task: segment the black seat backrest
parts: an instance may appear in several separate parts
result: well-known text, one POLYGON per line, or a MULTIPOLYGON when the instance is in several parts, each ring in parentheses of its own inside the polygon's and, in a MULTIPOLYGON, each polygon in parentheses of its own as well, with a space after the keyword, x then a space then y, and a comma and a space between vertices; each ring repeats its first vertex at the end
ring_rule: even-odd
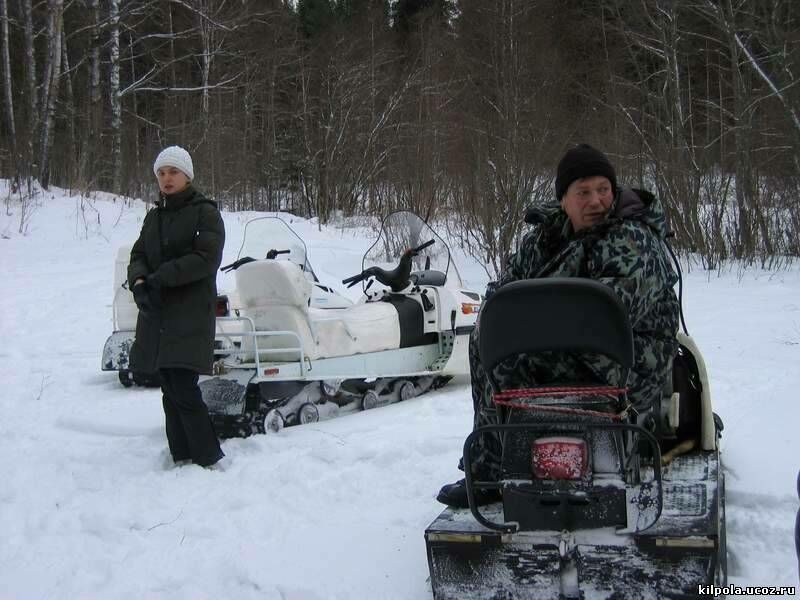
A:
POLYGON ((481 307, 479 343, 480 359, 487 373, 505 359, 520 354, 532 354, 545 351, 604 354, 627 370, 632 366, 634 357, 633 337, 626 308, 610 287, 593 280, 582 278, 547 278, 512 282, 501 287, 481 307))

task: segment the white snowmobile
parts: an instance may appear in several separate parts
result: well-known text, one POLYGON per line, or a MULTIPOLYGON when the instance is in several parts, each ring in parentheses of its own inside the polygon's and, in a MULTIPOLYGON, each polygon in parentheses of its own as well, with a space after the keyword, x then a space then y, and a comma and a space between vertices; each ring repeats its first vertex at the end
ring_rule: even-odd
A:
POLYGON ((401 210, 386 217, 377 240, 364 255, 361 272, 342 281, 350 287, 361 282, 365 294, 357 303, 348 305, 332 295, 326 302, 312 302, 314 284, 303 242, 296 235, 293 242, 276 240, 248 222, 238 260, 225 268, 235 271, 237 306, 234 316, 217 319, 217 325, 233 342, 219 351, 212 377, 201 378, 200 388, 220 437, 241 437, 280 429, 287 425, 313 422, 345 413, 408 399, 446 383, 454 375, 468 373, 467 346, 483 297, 465 288, 445 242, 417 215, 401 210))
MULTIPOLYGON (((129 366, 129 354, 135 335, 138 310, 127 284, 127 266, 130 261, 131 245, 119 247, 115 260, 114 279, 114 293, 112 305, 113 332, 105 342, 100 367, 104 371, 117 371, 120 383, 126 387, 136 385, 156 387, 160 385, 158 373, 144 373, 132 371, 129 366)), ((247 245, 247 230, 251 231, 250 244, 255 244, 255 240, 273 240, 276 245, 295 252, 290 259, 301 265, 304 275, 311 283, 310 307, 319 308, 342 308, 354 304, 333 289, 320 283, 305 257, 305 247, 301 239, 284 221, 277 217, 264 217, 251 220, 245 227, 245 238, 238 255, 260 254, 262 250, 247 245)), ((230 334, 238 330, 235 325, 218 321, 215 347, 218 353, 235 346, 230 334)), ((215 309, 217 318, 230 316, 231 307, 238 307, 238 299, 235 291, 228 293, 222 291, 217 296, 215 309)))
POLYGON ((114 293, 112 303, 112 312, 113 332, 105 342, 101 360, 101 370, 106 371, 117 371, 120 383, 127 388, 135 384, 145 386, 156 386, 160 385, 158 374, 135 373, 129 369, 129 354, 135 335, 138 310, 127 284, 127 266, 130 260, 131 246, 123 246, 118 249, 115 259, 114 278, 114 293))
POLYGON ((708 380, 702 356, 689 335, 679 334, 680 349, 673 365, 673 381, 649 406, 631 406, 624 389, 584 382, 503 390, 491 375, 494 366, 513 355, 546 352, 602 353, 628 371, 633 363, 633 339, 626 310, 610 288, 591 279, 555 278, 514 282, 499 289, 482 307, 479 351, 503 424, 475 429, 464 442, 463 460, 469 509, 446 508, 424 531, 433 593, 435 599, 682 598, 717 595, 727 580, 724 476, 718 447, 722 423, 712 411, 708 380), (475 481, 471 473, 474 440, 483 435, 502 435, 503 449, 500 481, 475 481), (500 501, 477 508, 476 490, 500 490, 500 501))

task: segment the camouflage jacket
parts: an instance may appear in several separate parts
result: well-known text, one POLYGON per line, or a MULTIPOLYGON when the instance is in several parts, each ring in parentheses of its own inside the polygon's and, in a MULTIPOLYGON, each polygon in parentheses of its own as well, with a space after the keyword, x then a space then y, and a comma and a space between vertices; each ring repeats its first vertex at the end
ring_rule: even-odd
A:
MULTIPOLYGON (((487 296, 498 287, 515 280, 544 277, 583 277, 595 279, 610 286, 628 309, 634 339, 635 363, 628 379, 629 397, 633 403, 649 402, 669 378, 672 361, 678 346, 676 336, 678 328, 679 306, 673 287, 677 278, 665 250, 664 238, 666 234, 665 218, 658 200, 648 192, 622 188, 612 204, 609 215, 603 222, 575 233, 566 214, 558 207, 547 207, 530 211, 526 220, 535 223, 534 229, 524 237, 517 252, 510 257, 498 282, 487 289, 487 296)), ((587 366, 600 380, 618 383, 618 368, 604 357, 595 355, 586 359, 587 366)))

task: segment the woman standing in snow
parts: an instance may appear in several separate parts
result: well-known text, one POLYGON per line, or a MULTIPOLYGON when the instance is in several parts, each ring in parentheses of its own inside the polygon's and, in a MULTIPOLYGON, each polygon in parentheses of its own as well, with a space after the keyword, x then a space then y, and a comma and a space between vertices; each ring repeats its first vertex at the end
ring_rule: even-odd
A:
POLYGON ((130 353, 131 368, 147 373, 160 372, 168 445, 173 460, 177 463, 189 461, 205 467, 216 464, 224 456, 198 386, 198 375, 211 373, 215 327, 216 272, 220 265, 225 236, 224 224, 216 205, 193 188, 194 169, 190 153, 178 146, 169 146, 158 155, 153 166, 161 194, 155 208, 146 214, 139 237, 133 246, 128 272, 128 282, 139 310, 135 340, 130 353))

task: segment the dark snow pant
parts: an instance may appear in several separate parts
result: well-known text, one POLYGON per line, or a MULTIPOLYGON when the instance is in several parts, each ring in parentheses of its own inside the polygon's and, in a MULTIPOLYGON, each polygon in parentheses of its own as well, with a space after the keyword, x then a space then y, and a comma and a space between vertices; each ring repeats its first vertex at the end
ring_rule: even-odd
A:
MULTIPOLYGON (((502 390, 557 383, 615 382, 615 373, 607 373, 609 378, 602 377, 575 356, 548 352, 543 352, 535 355, 520 355, 504 361, 495 367, 492 374, 497 385, 502 390)), ((474 412, 474 428, 508 422, 511 413, 494 404, 492 388, 479 357, 479 328, 475 327, 470 337, 468 356, 470 365, 471 387, 474 412)), ((501 476, 502 440, 500 433, 492 432, 479 436, 473 443, 470 457, 473 476, 478 480, 497 481, 501 476)), ((463 471, 463 457, 458 467, 463 471)))
POLYGON ((160 370, 163 396, 162 400, 166 422, 166 433, 170 452, 174 461, 191 460, 200 466, 209 466, 220 460, 224 455, 221 449, 206 406, 202 399, 202 394, 198 385, 198 373, 187 369, 168 368, 160 370))

